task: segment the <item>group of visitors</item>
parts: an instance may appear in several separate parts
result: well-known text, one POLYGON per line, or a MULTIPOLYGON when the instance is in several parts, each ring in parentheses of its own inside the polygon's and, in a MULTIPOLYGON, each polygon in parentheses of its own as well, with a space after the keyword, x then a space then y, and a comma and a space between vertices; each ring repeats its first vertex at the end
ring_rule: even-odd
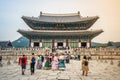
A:
MULTIPOLYGON (((68 63, 70 62, 70 58, 69 54, 66 55, 62 53, 61 54, 57 54, 56 52, 56 54, 52 54, 43 56, 44 55, 38 55, 38 57, 35 57, 34 53, 32 53, 32 56, 30 58, 30 69, 31 75, 33 75, 35 70, 35 64, 36 64, 36 68, 39 69, 46 69, 44 70, 52 69, 54 71, 55 70, 59 70, 57 69, 61 70, 65 70, 65 66, 66 68, 65 63, 65 62, 68 63), (37 64, 35 63, 37 62, 37 64)), ((88 67, 88 60, 86 56, 83 56, 82 65, 82 72, 83 70, 82 75, 85 76, 83 75, 87 76, 89 68, 88 67)), ((27 62, 27 58, 24 54, 23 56, 19 58, 19 64, 21 65, 22 71, 22 75, 26 74, 25 73, 26 66, 27 62)))
POLYGON ((27 58, 24 54, 22 57, 20 55, 19 61, 19 65, 21 65, 22 71, 22 75, 24 75, 26 67, 27 62, 27 58))
MULTIPOLYGON (((35 65, 36 63, 36 68, 39 69, 46 69, 44 70, 52 69, 54 71, 55 70, 59 70, 57 69, 62 70, 64 70, 66 66, 65 67, 65 62, 68 63, 70 62, 70 58, 68 54, 66 55, 62 53, 59 54, 55 53, 57 54, 53 54, 42 56, 44 55, 38 55, 38 57, 35 56, 33 52, 32 55, 30 58, 30 69, 31 75, 33 75, 35 70, 35 65)), ((24 55, 20 57, 19 60, 19 64, 21 65, 22 71, 22 75, 26 74, 25 73, 26 66, 27 62, 27 57, 24 55)))
POLYGON ((57 54, 58 53, 55 54, 45 55, 44 59, 45 57, 44 61, 41 61, 40 64, 38 59, 37 63, 38 61, 37 65, 40 65, 40 70, 42 68, 48 70, 49 69, 56 70, 60 69, 58 70, 64 70, 65 68, 65 62, 68 63, 70 62, 69 59, 68 55, 64 55, 63 53, 57 54))
MULTIPOLYGON (((22 71, 22 75, 25 75, 25 71, 27 63, 27 58, 24 54, 23 56, 19 58, 19 65, 21 65, 22 71)), ((34 74, 35 68, 36 59, 34 53, 32 53, 32 56, 30 58, 30 69, 31 75, 34 74)))

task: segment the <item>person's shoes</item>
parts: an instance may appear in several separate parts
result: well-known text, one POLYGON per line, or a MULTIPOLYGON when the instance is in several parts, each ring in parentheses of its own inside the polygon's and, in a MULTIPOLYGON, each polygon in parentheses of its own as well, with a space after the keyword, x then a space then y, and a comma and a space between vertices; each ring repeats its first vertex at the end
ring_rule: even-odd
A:
POLYGON ((31 76, 32 75, 35 73, 31 72, 31 76))
POLYGON ((22 74, 23 75, 25 75, 23 71, 22 74))
POLYGON ((81 75, 84 76, 84 74, 81 75))

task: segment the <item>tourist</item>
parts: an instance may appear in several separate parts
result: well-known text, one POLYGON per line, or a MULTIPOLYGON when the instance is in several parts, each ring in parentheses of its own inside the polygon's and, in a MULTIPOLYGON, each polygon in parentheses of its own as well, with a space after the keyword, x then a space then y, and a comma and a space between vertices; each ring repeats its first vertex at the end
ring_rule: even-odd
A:
POLYGON ((75 56, 75 60, 79 59, 78 58, 77 54, 73 55, 75 56))
POLYGON ((4 66, 2 64, 2 55, 0 53, 0 67, 4 66))
POLYGON ((53 71, 58 69, 58 54, 55 54, 52 60, 52 69, 53 71))
POLYGON ((65 70, 65 61, 64 63, 65 57, 63 53, 62 52, 59 56, 59 62, 58 66, 59 70, 65 70))
POLYGON ((20 55, 18 63, 18 65, 22 65, 21 64, 22 55, 20 55))
POLYGON ((66 63, 69 63, 70 61, 70 55, 68 53, 66 56, 66 63))
POLYGON ((89 60, 93 59, 91 58, 91 54, 88 54, 88 60, 89 60))
POLYGON ((80 60, 80 54, 78 54, 78 60, 80 60))
POLYGON ((38 55, 37 62, 37 69, 41 69, 42 67, 42 56, 40 55, 38 55))
POLYGON ((0 53, 0 65, 2 62, 2 55, 0 53))
POLYGON ((30 60, 31 60, 30 66, 31 74, 31 75, 34 74, 35 66, 36 59, 34 55, 34 53, 32 53, 32 56, 30 60))
POLYGON ((49 66, 51 69, 52 58, 54 57, 52 53, 50 53, 49 58, 49 66))
POLYGON ((82 75, 84 76, 84 74, 87 76, 89 68, 88 67, 88 61, 86 57, 86 55, 84 55, 82 62, 82 71, 83 71, 82 75))
POLYGON ((50 69, 50 63, 49 56, 47 54, 45 57, 44 67, 46 70, 50 69))
POLYGON ((27 58, 24 54, 20 60, 20 64, 22 69, 22 75, 25 75, 25 71, 27 62, 27 58))
POLYGON ((42 60, 42 64, 44 61, 44 57, 45 56, 41 55, 42 60))

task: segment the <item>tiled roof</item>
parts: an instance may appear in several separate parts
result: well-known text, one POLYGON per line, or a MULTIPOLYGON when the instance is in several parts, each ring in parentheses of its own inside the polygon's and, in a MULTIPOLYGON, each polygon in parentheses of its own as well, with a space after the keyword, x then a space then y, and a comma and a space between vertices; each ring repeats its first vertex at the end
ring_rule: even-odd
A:
POLYGON ((35 36, 33 35, 42 36, 79 36, 84 35, 82 36, 87 35, 91 35, 96 36, 104 31, 102 30, 73 30, 65 31, 67 30, 64 31, 60 30, 62 31, 58 30, 18 30, 18 32, 25 36, 35 36))
POLYGON ((12 45, 10 41, 0 41, 0 47, 12 47, 12 45))
POLYGON ((23 19, 26 20, 24 19, 30 20, 44 22, 48 22, 61 23, 75 22, 77 22, 89 20, 95 19, 100 17, 97 16, 89 17, 83 17, 79 14, 49 14, 43 13, 45 14, 42 14, 38 17, 32 17, 22 16, 23 19))

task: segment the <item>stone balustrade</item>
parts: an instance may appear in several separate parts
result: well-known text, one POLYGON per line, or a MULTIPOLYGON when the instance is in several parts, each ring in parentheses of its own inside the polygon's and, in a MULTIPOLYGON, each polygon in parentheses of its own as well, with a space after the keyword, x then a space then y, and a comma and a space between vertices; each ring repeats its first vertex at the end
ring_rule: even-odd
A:
MULTIPOLYGON (((79 54, 82 56, 85 55, 90 55, 94 58, 92 59, 98 59, 96 58, 101 59, 119 59, 120 61, 120 48, 108 47, 110 48, 73 48, 66 51, 67 53, 76 55, 79 54)), ((3 57, 3 59, 11 59, 15 60, 13 59, 18 59, 18 57, 24 54, 28 57, 29 60, 29 58, 31 54, 31 53, 35 53, 36 56, 41 54, 43 55, 47 54, 52 53, 52 50, 47 48, 46 49, 44 48, 0 48, 0 53, 3 57)))

